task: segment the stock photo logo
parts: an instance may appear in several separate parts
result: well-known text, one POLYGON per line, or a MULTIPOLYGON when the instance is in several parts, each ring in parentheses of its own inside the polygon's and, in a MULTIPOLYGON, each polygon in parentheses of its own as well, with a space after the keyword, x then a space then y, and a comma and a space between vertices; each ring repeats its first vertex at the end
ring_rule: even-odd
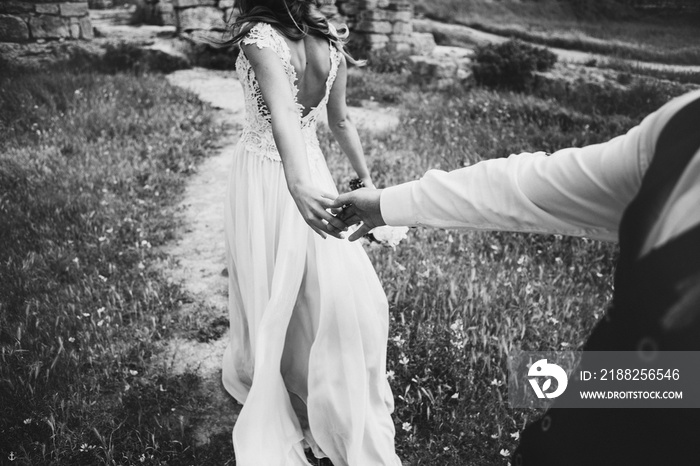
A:
POLYGON ((536 395, 540 399, 548 398, 551 399, 558 397, 565 391, 568 383, 568 377, 563 368, 556 364, 547 362, 547 359, 540 359, 531 366, 528 372, 528 380, 536 395), (552 378, 556 380, 557 386, 555 390, 551 392, 547 392, 552 386, 552 378), (540 385, 540 379, 545 379, 541 387, 540 385))

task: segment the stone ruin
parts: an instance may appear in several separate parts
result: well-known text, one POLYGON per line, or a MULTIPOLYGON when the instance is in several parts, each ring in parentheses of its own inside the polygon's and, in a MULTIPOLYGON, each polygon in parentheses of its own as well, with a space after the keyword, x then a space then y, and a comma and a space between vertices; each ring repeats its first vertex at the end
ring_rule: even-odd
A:
POLYGON ((45 0, 3 0, 0 4, 0 42, 43 42, 47 40, 82 39, 93 39, 93 31, 88 12, 88 2, 84 0, 61 0, 57 1, 45 0))
MULTIPOLYGON (((364 52, 382 49, 411 53, 428 53, 435 45, 432 34, 414 32, 412 27, 413 7, 411 0, 318 0, 321 12, 335 24, 346 23, 351 31, 350 43, 353 50, 364 52)), ((230 20, 234 17, 233 0, 173 0, 175 23, 179 35, 186 37, 194 33, 225 29, 225 21, 230 20)), ((143 0, 161 4, 169 0, 143 0)))
MULTIPOLYGON (((351 45, 354 51, 363 53, 380 49, 411 53, 426 53, 436 46, 431 34, 414 32, 412 24, 413 16, 413 6, 411 0, 318 0, 322 12, 335 24, 347 23, 351 31, 351 45)), ((93 33, 87 8, 103 8, 112 4, 112 0, 0 0, 0 42, 42 42, 48 40, 79 39, 92 39, 93 33)), ((234 18, 234 0, 138 0, 138 7, 143 21, 149 24, 175 25, 179 36, 187 38, 194 33, 225 29, 225 22, 234 18)))

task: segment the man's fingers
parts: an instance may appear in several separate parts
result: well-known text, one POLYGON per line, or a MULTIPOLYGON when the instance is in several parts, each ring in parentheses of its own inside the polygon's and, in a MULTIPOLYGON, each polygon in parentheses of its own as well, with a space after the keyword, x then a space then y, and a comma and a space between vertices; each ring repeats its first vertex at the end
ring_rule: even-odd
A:
POLYGON ((331 208, 341 208, 346 205, 353 203, 354 199, 354 194, 350 192, 339 195, 332 203, 331 208))
POLYGON ((346 227, 348 227, 362 222, 361 218, 355 214, 351 214, 340 217, 340 219, 346 227))
POLYGON ((339 219, 336 217, 331 215, 330 220, 326 220, 328 221, 327 230, 330 232, 338 232, 343 231, 347 229, 347 225, 339 219))
POLYGON ((354 232, 353 232, 349 238, 350 241, 355 241, 371 231, 371 227, 365 224, 363 224, 354 232))

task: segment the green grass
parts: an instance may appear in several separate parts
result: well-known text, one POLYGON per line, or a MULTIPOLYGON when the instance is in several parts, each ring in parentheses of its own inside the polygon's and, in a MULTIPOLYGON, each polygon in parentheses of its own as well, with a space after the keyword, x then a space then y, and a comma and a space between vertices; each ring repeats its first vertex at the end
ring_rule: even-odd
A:
MULTIPOLYGON (((512 410, 507 403, 506 357, 515 350, 578 350, 612 295, 612 274, 617 252, 616 245, 580 238, 509 233, 437 230, 415 228, 398 248, 370 248, 370 255, 389 298, 391 318, 388 369, 394 373, 391 383, 396 401, 395 423, 400 457, 412 465, 506 465, 508 460, 500 451, 512 453, 518 442, 513 436, 540 413, 534 410, 512 410)), ((392 132, 363 140, 375 183, 381 187, 418 178, 429 168, 454 169, 485 159, 496 158, 523 151, 551 150, 602 142, 624 132, 682 88, 651 84, 628 90, 582 86, 554 95, 551 89, 535 89, 534 95, 491 91, 480 88, 454 88, 442 93, 405 89, 400 99, 401 123, 392 132)), ((340 186, 352 175, 336 144, 325 133, 322 144, 340 186)), ((384 82, 400 81, 402 77, 368 73, 351 77, 350 88, 374 89, 376 98, 381 98, 384 82)))
POLYGON ((567 2, 551 1, 515 1, 489 2, 481 0, 422 0, 417 3, 416 10, 429 17, 463 24, 485 31, 547 46, 571 49, 635 60, 684 65, 700 65, 700 28, 695 17, 646 17, 639 14, 613 19, 603 16, 578 18, 575 11, 567 2))
POLYGON ((3 71, 0 80, 0 214, 0 410, 0 459, 14 456, 20 465, 188 464, 209 459, 222 465, 232 454, 228 432, 220 447, 209 452, 194 448, 190 436, 193 416, 206 406, 206 400, 191 396, 200 381, 192 374, 177 375, 152 365, 151 359, 159 342, 178 330, 177 309, 186 296, 159 273, 153 264, 164 256, 158 248, 174 237, 174 204, 180 198, 186 178, 209 151, 221 132, 213 123, 211 111, 193 95, 169 86, 161 74, 71 72, 60 67, 49 72, 3 71))

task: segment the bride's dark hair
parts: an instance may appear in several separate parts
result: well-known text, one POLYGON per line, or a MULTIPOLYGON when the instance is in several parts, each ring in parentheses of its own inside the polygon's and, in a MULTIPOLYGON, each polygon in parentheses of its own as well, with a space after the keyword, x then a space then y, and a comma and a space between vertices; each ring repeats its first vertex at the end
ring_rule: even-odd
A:
POLYGON ((343 27, 340 32, 328 22, 327 18, 320 12, 317 6, 317 0, 236 0, 236 5, 240 12, 234 23, 228 26, 233 36, 228 43, 237 44, 244 38, 256 23, 261 22, 268 23, 274 27, 287 38, 294 41, 299 40, 308 35, 313 35, 327 39, 353 64, 360 65, 365 62, 355 60, 344 48, 348 33, 347 27, 343 27))

